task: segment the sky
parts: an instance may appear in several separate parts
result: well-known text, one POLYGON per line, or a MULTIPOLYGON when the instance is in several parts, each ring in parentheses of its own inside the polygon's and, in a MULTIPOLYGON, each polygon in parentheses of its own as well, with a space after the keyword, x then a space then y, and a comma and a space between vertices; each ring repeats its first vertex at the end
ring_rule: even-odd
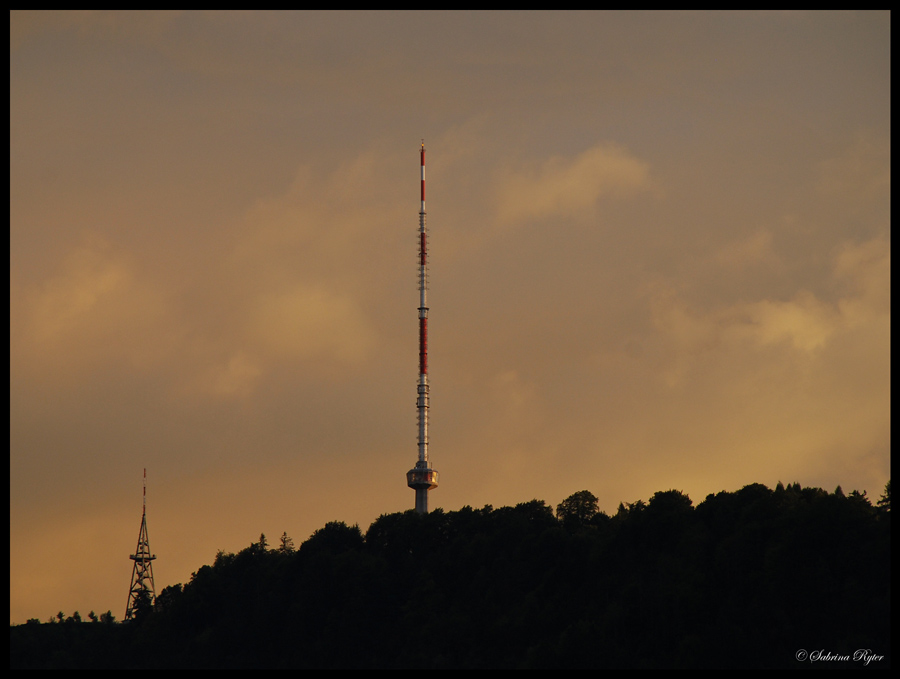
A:
POLYGON ((416 462, 418 151, 426 144, 429 245, 430 462, 442 475, 428 502, 447 511, 541 500, 553 507, 576 491, 591 490, 604 511, 675 488, 699 504, 711 493, 780 482, 881 495, 890 475, 890 14, 886 12, 10 12, 10 622, 108 610, 123 619, 141 518, 143 469, 147 469, 147 519, 156 589, 186 581, 221 550, 236 553, 265 534, 272 545, 286 532, 298 545, 330 520, 366 528, 380 516, 415 506, 404 475, 416 462))

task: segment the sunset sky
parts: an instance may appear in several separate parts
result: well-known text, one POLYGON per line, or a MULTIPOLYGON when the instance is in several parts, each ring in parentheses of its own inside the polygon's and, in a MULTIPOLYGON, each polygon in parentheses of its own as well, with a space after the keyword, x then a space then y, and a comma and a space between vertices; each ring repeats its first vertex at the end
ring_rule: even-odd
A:
POLYGON ((284 531, 298 544, 330 520, 367 527, 380 515, 414 507, 404 474, 416 461, 417 255, 420 143, 428 149, 430 460, 442 477, 428 501, 445 510, 543 500, 553 507, 576 490, 589 489, 607 512, 662 490, 681 489, 698 505, 707 494, 781 482, 881 495, 890 473, 890 13, 886 12, 397 12, 12 12, 10 36, 10 622, 108 610, 123 618, 141 517, 142 469, 147 468, 148 527, 157 589, 182 582, 222 550, 236 552, 265 534, 273 544, 284 531))

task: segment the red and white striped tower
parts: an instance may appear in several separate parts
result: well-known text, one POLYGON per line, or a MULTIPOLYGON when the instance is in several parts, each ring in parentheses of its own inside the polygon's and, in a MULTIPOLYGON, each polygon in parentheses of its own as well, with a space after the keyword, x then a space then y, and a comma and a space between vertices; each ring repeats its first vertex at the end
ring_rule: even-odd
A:
POLYGON ((150 552, 146 518, 146 469, 143 471, 143 507, 142 520, 136 552, 129 557, 134 561, 133 572, 126 609, 125 620, 133 619, 137 610, 139 599, 144 596, 150 604, 155 598, 155 588, 152 567, 152 561, 157 557, 150 552))
POLYGON ((418 311, 419 325, 419 375, 417 387, 418 445, 418 458, 415 467, 407 473, 408 487, 415 489, 415 510, 420 513, 428 513, 427 492, 438 486, 438 472, 429 467, 428 458, 428 425, 429 391, 427 351, 427 328, 428 316, 427 293, 427 236, 425 202, 425 150, 423 141, 420 152, 421 168, 421 194, 419 218, 419 303, 418 311))

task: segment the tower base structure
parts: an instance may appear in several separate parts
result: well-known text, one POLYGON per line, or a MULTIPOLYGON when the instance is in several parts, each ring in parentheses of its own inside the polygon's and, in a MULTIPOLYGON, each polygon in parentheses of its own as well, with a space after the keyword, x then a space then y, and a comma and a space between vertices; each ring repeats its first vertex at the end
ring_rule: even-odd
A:
POLYGON ((438 486, 438 481, 439 475, 437 471, 428 467, 427 462, 419 461, 414 468, 407 472, 407 482, 409 487, 415 490, 415 511, 423 514, 428 512, 428 502, 427 495, 428 491, 438 486))

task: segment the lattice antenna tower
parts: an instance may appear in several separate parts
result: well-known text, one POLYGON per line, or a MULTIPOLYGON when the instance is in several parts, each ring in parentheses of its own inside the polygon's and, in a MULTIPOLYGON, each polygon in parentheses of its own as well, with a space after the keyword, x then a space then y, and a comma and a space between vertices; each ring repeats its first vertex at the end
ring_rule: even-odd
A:
POLYGON ((149 600, 151 604, 155 599, 155 589, 152 566, 152 561, 157 558, 150 551, 146 517, 146 469, 143 471, 143 506, 142 519, 136 551, 130 557, 134 562, 133 570, 125 616, 125 620, 130 620, 134 618, 139 599, 144 592, 149 593, 149 600))

